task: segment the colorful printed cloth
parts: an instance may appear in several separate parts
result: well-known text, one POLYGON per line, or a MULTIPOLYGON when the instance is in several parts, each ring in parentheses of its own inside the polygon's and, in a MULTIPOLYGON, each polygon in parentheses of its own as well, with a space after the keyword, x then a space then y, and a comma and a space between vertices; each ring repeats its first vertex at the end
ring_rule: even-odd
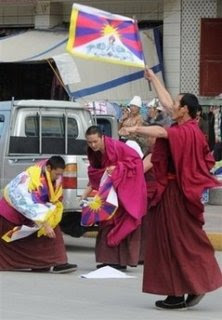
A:
MULTIPOLYGON (((44 228, 40 226, 45 222, 47 222, 54 229, 62 219, 63 206, 61 200, 63 191, 62 190, 62 179, 59 177, 53 186, 48 170, 45 165, 47 161, 42 161, 30 167, 25 171, 20 174, 7 185, 4 190, 4 197, 8 204, 24 216, 34 222, 33 232, 37 231, 35 226, 39 226, 38 236, 45 235, 44 228)), ((13 230, 11 230, 2 237, 5 241, 10 242, 13 234, 13 230)), ((14 227, 15 231, 18 232, 18 228, 14 227)))
POLYGON ((84 201, 82 207, 82 212, 81 225, 86 226, 91 226, 100 222, 109 220, 113 217, 118 207, 118 202, 117 195, 113 186, 111 179, 105 171, 101 180, 100 186, 98 191, 92 200, 93 201, 84 201))
POLYGON ((74 55, 84 58, 97 60, 131 66, 145 68, 144 58, 141 41, 139 35, 137 22, 130 18, 114 14, 94 8, 74 3, 72 9, 69 34, 69 39, 67 45, 68 52, 74 55))

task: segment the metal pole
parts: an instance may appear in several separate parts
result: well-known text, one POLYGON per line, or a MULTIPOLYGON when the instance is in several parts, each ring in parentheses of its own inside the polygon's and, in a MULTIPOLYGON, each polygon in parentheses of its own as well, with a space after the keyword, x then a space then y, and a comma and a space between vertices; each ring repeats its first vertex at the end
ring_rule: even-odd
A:
POLYGON ((93 103, 93 113, 95 124, 96 125, 97 125, 97 121, 96 112, 96 105, 94 100, 93 103))
POLYGON ((39 110, 39 154, 42 154, 42 118, 41 107, 39 110))
POLYGON ((67 111, 65 108, 65 154, 68 154, 68 118, 67 111))

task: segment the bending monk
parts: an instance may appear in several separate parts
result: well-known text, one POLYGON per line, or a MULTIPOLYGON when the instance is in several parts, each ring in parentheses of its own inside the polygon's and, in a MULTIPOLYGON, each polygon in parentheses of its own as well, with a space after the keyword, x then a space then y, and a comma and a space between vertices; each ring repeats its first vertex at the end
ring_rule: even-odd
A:
POLYGON ((62 176, 65 166, 64 160, 59 156, 54 156, 47 160, 39 162, 35 165, 30 167, 15 178, 6 186, 3 197, 0 201, 0 271, 7 271, 23 270, 36 271, 47 271, 55 273, 63 273, 77 270, 77 265, 67 264, 67 257, 62 234, 58 225, 61 219, 63 210, 62 199, 62 176))
POLYGON ((118 209, 114 215, 110 220, 99 223, 99 231, 96 244, 96 261, 103 264, 96 266, 99 267, 106 265, 110 265, 115 268, 124 269, 127 265, 134 266, 138 265, 140 245, 140 228, 141 220, 146 211, 146 188, 143 170, 143 164, 141 159, 137 152, 122 142, 102 135, 100 128, 96 126, 91 126, 86 132, 86 138, 88 145, 88 156, 90 164, 88 171, 89 181, 89 185, 87 190, 83 197, 86 197, 90 190, 99 190, 100 181, 105 171, 111 176, 112 183, 116 191, 119 203, 118 209))

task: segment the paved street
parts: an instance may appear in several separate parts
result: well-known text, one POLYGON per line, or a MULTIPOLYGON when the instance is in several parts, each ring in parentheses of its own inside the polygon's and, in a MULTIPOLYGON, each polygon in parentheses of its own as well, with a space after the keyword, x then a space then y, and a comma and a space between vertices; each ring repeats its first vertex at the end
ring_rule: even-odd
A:
MULTIPOLYGON (((44 243, 30 237, 14 246, 7 242, 31 233, 30 228, 12 229, 14 225, 39 223, 40 233, 54 238, 53 227, 57 224, 63 209, 65 214, 63 229, 72 234, 77 234, 75 211, 80 210, 80 200, 94 195, 93 189, 99 189, 99 194, 85 210, 85 225, 90 224, 90 213, 101 212, 95 216, 98 223, 114 213, 114 208, 130 206, 135 219, 141 216, 144 199, 143 189, 144 171, 135 157, 152 152, 156 139, 160 140, 151 159, 148 154, 144 163, 147 170, 146 180, 150 180, 156 201, 163 188, 163 212, 168 205, 166 217, 158 211, 154 230, 147 228, 146 235, 156 234, 152 242, 153 254, 148 263, 154 265, 154 272, 148 280, 150 285, 158 276, 163 283, 165 269, 175 291, 177 286, 174 275, 185 276, 188 283, 204 281, 214 284, 214 276, 209 259, 202 261, 201 252, 206 247, 198 237, 198 227, 186 225, 186 219, 195 220, 195 212, 198 208, 198 190, 205 189, 200 198, 207 202, 221 205, 206 205, 204 230, 215 251, 215 255, 222 271, 222 204, 221 186, 213 183, 208 171, 213 159, 217 160, 214 178, 222 182, 221 166, 222 158, 222 34, 222 0, 81 0, 76 2, 69 0, 0 0, 0 238, 0 270, 28 266, 53 264, 64 256, 64 249, 59 238, 56 245, 61 246, 58 255, 52 242, 44 243), (163 226, 177 236, 176 240, 164 231, 163 226), (165 264, 158 251, 169 258, 165 264), (202 270, 203 265, 212 272, 207 275, 202 270), (190 241, 193 237, 199 241, 199 247, 190 241), (154 163, 154 172, 150 171, 150 160, 154 163), (117 140, 123 140, 129 147, 119 144, 117 140), (188 207, 194 209, 184 218, 188 207), (175 219, 181 222, 179 233, 175 219), (104 170, 110 177, 100 176, 104 170), (116 186, 116 195, 109 189, 116 186), (208 154, 208 143, 212 156, 208 154)), ((65 274, 54 274, 50 272, 0 272, 0 320, 222 320, 222 288, 206 294, 197 306, 184 310, 156 310, 154 301, 167 297, 142 293, 143 266, 127 267, 126 274, 133 277, 118 279, 86 279, 80 276, 96 270, 95 253, 96 231, 92 231, 80 238, 64 237, 69 263, 79 265, 76 272, 65 274)), ((122 221, 126 222, 126 228, 131 228, 133 218, 124 220, 124 209, 116 215, 117 225, 110 232, 110 239, 124 236, 125 230, 122 221)), ((133 239, 127 245, 131 256, 135 253, 133 239)), ((123 264, 126 257, 118 257, 123 264)), ((55 271, 64 270, 60 265, 55 271)), ((87 204, 82 201, 82 209, 87 204)), ((107 247, 106 254, 111 258, 107 247)))
POLYGON ((205 226, 205 230, 211 232, 218 232, 222 234, 222 206, 207 205, 206 207, 205 205, 205 222, 206 220, 205 226))
MULTIPOLYGON (((222 309, 222 289, 216 291, 207 295, 199 305, 192 310, 182 311, 161 311, 154 309, 153 305, 158 296, 143 294, 141 291, 142 267, 134 268, 129 268, 128 273, 137 277, 133 279, 126 279, 90 280, 79 278, 80 275, 91 271, 95 268, 94 253, 94 247, 95 239, 89 238, 74 239, 69 237, 65 237, 70 262, 78 263, 79 269, 76 273, 64 275, 44 274, 16 272, 4 272, 0 273, 0 288, 1 292, 0 309, 0 319, 3 320, 111 320, 127 320, 131 319, 140 320, 148 319, 153 320, 157 319, 170 320, 206 320, 213 319, 217 320, 221 319, 222 309)), ((217 256, 222 266, 222 252, 218 252, 217 256)))

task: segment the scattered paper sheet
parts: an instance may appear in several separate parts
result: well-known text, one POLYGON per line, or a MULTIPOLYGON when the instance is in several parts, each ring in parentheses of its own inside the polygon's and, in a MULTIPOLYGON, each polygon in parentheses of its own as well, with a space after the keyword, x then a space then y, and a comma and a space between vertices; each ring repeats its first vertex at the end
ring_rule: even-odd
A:
POLYGON ((81 275, 80 277, 88 279, 101 279, 118 278, 135 278, 135 276, 130 276, 125 273, 115 269, 109 266, 106 266, 91 272, 87 274, 81 275))

